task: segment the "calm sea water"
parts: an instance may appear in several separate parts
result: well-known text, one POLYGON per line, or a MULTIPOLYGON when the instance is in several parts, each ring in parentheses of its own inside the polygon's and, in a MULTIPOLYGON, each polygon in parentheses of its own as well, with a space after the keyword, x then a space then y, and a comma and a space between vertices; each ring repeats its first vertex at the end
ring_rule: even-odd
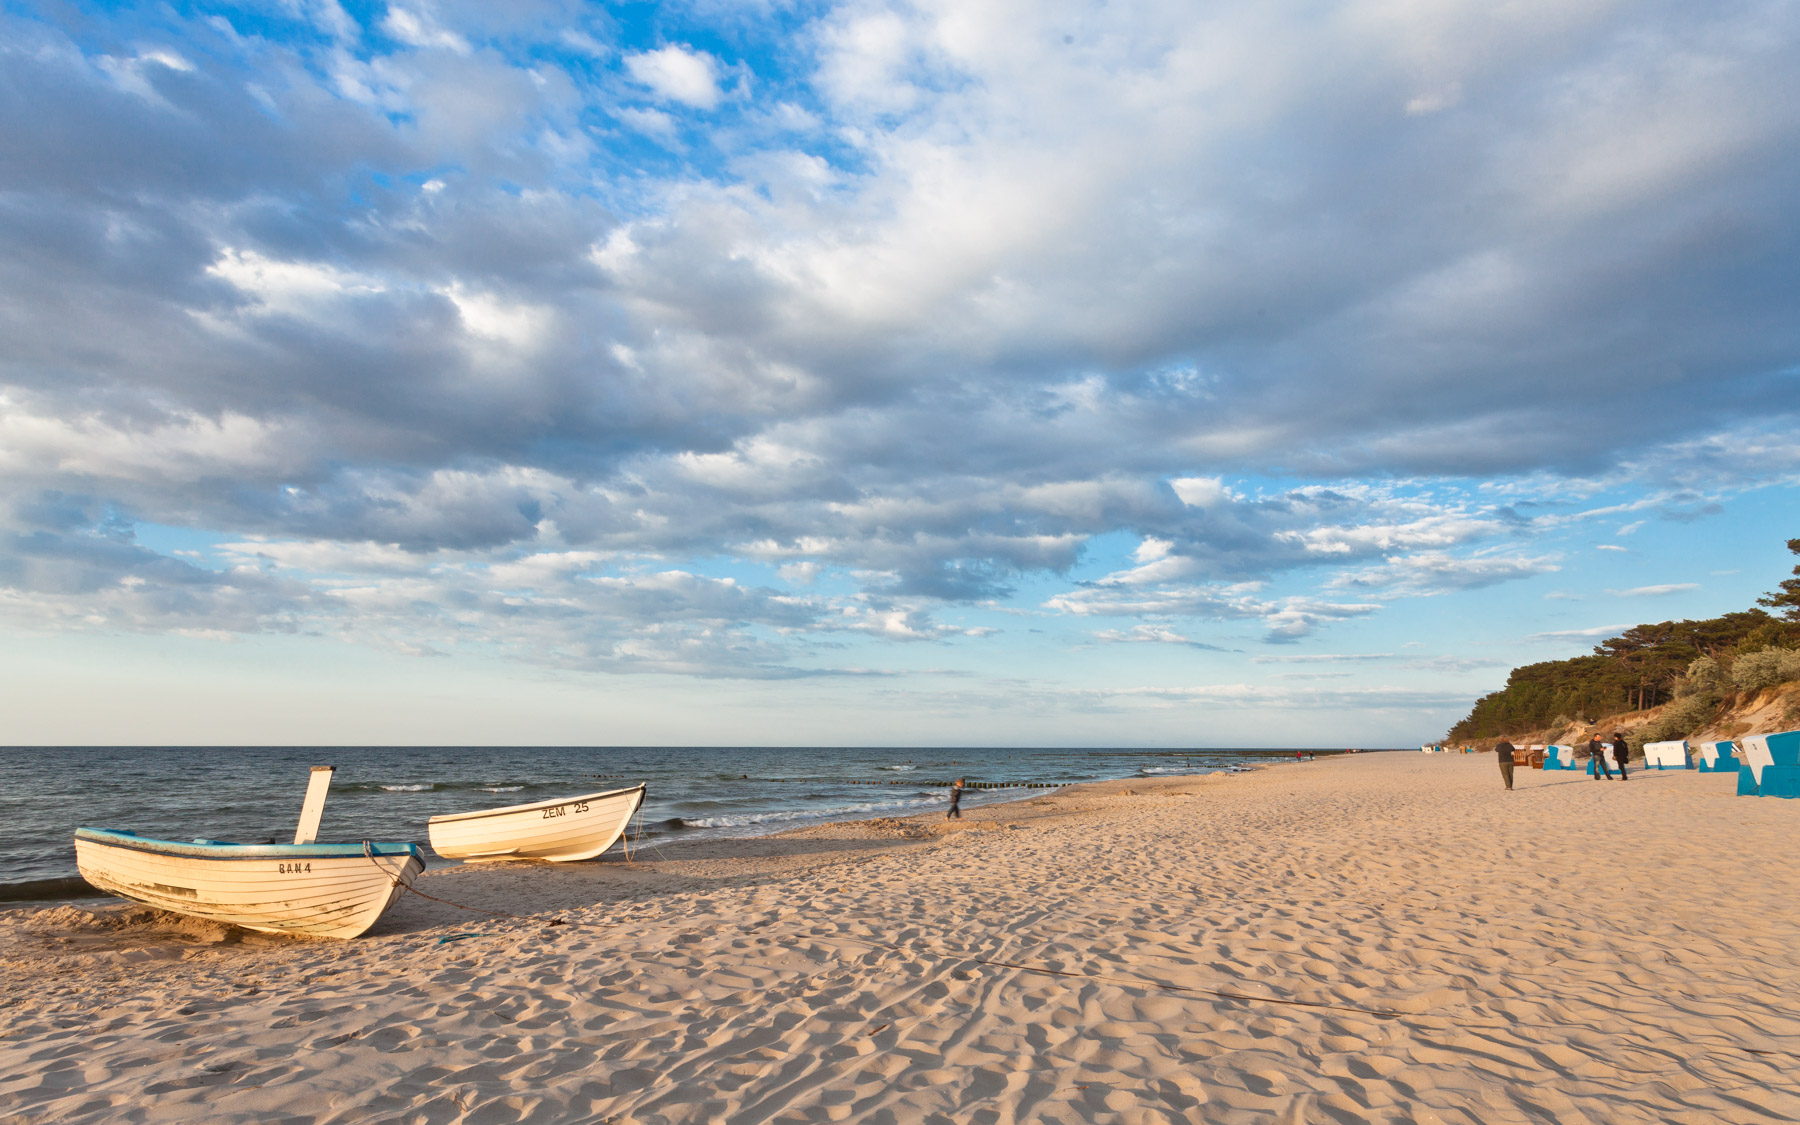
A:
MULTIPOLYGON (((647 782, 644 827, 658 838, 762 834, 808 823, 907 814, 948 806, 948 780, 1066 784, 1091 780, 1215 771, 1269 754, 1243 750, 740 748, 431 748, 409 747, 312 748, 0 747, 0 900, 21 883, 76 875, 71 835, 76 826, 121 828, 170 839, 291 840, 311 765, 337 766, 319 839, 426 842, 428 817, 647 782)), ((965 808, 1036 795, 1029 788, 966 793, 965 808)))

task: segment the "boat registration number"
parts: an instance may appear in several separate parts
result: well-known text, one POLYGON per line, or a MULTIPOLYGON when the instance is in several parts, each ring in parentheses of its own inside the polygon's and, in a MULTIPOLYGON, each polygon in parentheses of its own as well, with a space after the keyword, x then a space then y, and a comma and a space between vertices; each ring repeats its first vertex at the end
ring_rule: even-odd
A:
POLYGON ((282 862, 278 864, 279 872, 284 874, 293 873, 310 873, 312 865, 308 862, 282 862))
POLYGON ((565 816, 571 813, 580 813, 588 811, 589 805, 585 800, 567 805, 547 808, 542 811, 542 819, 548 819, 565 816))

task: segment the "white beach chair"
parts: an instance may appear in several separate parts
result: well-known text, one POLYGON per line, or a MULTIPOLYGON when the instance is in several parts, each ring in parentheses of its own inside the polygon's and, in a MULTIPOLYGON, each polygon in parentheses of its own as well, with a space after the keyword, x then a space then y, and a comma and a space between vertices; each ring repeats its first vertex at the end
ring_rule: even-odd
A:
POLYGON ((1738 795, 1752 795, 1800 798, 1800 730, 1748 736, 1739 741, 1744 763, 1740 769, 1738 795))
POLYGON ((1648 743, 1644 745, 1645 765, 1646 770, 1653 768, 1659 770, 1677 769, 1684 770, 1691 768, 1687 742, 1682 740, 1648 743))
POLYGON ((1738 773, 1738 763, 1734 754, 1735 746, 1733 742, 1728 740, 1703 742, 1697 747, 1700 759, 1697 768, 1700 773, 1738 773))

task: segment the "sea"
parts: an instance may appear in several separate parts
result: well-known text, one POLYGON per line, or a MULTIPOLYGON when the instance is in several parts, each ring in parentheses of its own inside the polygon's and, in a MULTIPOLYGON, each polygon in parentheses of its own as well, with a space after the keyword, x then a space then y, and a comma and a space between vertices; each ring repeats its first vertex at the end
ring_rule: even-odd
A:
MULTIPOLYGON (((336 766, 318 839, 426 842, 428 817, 647 783, 641 833, 648 841, 761 835, 807 824, 910 814, 948 807, 950 781, 966 778, 965 809, 1041 795, 1045 788, 1097 780, 1216 772, 1293 754, 1293 750, 1151 749, 612 747, 6 747, 0 748, 0 901, 60 897, 78 884, 71 835, 78 826, 125 829, 160 838, 290 842, 312 765, 336 766)), ((426 848, 429 866, 450 862, 433 857, 426 848)))

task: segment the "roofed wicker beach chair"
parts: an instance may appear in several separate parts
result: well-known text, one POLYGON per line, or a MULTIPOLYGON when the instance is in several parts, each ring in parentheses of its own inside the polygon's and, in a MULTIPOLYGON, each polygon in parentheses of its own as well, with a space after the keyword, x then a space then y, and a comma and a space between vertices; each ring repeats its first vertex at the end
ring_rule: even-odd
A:
POLYGON ((1646 743, 1644 747, 1645 769, 1668 770, 1673 769, 1684 770, 1692 768, 1688 744, 1685 740, 1646 743))
POLYGON ((1733 742, 1728 740, 1703 742, 1698 746, 1699 762, 1697 768, 1700 773, 1738 773, 1739 764, 1734 754, 1735 746, 1733 742))
POLYGON ((1739 773, 1738 794, 1795 798, 1800 798, 1800 730, 1748 736, 1740 740, 1740 750, 1744 760, 1739 773))
POLYGON ((1576 770, 1575 759, 1575 748, 1570 745, 1547 745, 1545 751, 1544 770, 1576 770))

